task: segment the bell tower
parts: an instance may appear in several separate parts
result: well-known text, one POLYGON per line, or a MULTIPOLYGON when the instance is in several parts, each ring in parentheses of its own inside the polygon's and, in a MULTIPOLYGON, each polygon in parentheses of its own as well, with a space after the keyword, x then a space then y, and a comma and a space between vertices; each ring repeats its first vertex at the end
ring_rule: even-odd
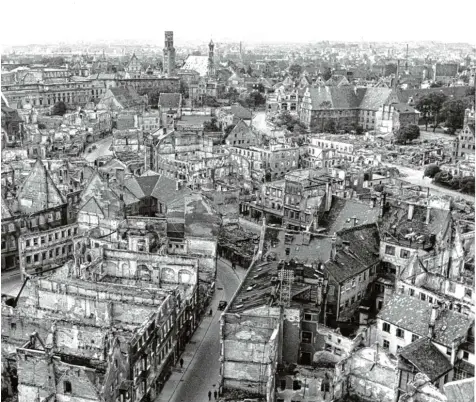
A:
POLYGON ((173 43, 173 31, 165 31, 165 42, 163 52, 163 68, 164 74, 168 77, 174 76, 175 70, 175 49, 173 43))
POLYGON ((214 46, 215 46, 212 40, 211 40, 208 46, 209 46, 208 63, 207 70, 207 74, 210 78, 211 77, 215 75, 214 56, 214 46))

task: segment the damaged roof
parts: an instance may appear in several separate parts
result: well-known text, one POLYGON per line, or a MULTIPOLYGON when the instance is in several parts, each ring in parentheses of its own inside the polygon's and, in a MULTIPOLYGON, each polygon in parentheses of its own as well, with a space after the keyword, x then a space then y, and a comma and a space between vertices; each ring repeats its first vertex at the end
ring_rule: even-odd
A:
POLYGON ((326 268, 329 273, 337 282, 341 283, 351 278, 365 270, 379 261, 379 234, 377 225, 372 224, 368 225, 349 229, 347 229, 337 233, 338 239, 343 242, 342 247, 337 248, 335 259, 331 259, 326 262, 326 268))
MULTIPOLYGON (((395 294, 384 306, 377 317, 383 320, 420 336, 427 336, 428 334, 431 314, 433 305, 425 301, 420 300, 415 297, 403 294, 395 294)), ((457 339, 466 337, 468 330, 475 320, 453 310, 443 309, 437 316, 434 331, 434 341, 448 347, 451 347, 452 342, 457 339)))
POLYGON ((447 357, 433 344, 429 338, 423 337, 399 350, 398 354, 412 364, 420 372, 426 375, 430 378, 430 381, 434 381, 452 370, 452 366, 447 357))
POLYGON ((379 215, 379 207, 371 208, 369 204, 350 199, 344 199, 333 196, 331 208, 327 215, 326 219, 328 223, 327 228, 328 228, 327 232, 332 234, 344 229, 350 228, 354 226, 354 217, 356 218, 355 222, 355 226, 360 226, 375 223, 378 221, 379 215))

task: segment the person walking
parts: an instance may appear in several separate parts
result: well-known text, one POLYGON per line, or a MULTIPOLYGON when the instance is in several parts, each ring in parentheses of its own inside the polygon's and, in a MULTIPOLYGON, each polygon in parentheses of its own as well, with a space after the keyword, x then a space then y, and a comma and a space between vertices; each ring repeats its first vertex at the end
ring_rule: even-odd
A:
POLYGON ((216 401, 218 394, 217 390, 216 389, 214 392, 214 398, 216 401))
POLYGON ((183 367, 183 365, 184 361, 182 357, 180 360, 180 364, 181 370, 183 367))
POLYGON ((212 392, 210 391, 208 391, 208 400, 210 401, 211 400, 212 392))

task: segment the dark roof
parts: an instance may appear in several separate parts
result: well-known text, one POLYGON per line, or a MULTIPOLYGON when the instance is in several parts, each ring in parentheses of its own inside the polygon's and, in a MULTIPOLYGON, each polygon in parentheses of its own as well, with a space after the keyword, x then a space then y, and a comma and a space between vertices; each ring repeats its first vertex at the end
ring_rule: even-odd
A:
POLYGON ((342 242, 342 246, 338 246, 335 258, 331 259, 326 262, 326 268, 329 273, 339 284, 353 277, 379 261, 379 237, 377 225, 372 224, 344 230, 337 233, 339 243, 342 242))
POLYGON ((158 102, 159 106, 163 108, 174 109, 179 109, 181 105, 182 94, 178 93, 161 93, 159 97, 159 101, 158 102))
POLYGON ((142 190, 144 194, 144 196, 148 197, 152 195, 152 193, 158 182, 160 178, 160 174, 158 174, 154 176, 150 175, 151 176, 141 176, 136 178, 137 182, 142 190))
MULTIPOLYGON (((392 298, 388 300, 378 315, 378 318, 421 336, 427 336, 429 328, 432 306, 429 302, 422 301, 415 297, 403 294, 395 294, 392 298)), ((474 321, 474 319, 452 310, 445 309, 438 314, 435 325, 433 340, 445 346, 450 347, 453 341, 459 338, 464 338, 467 334, 468 330, 474 321)))
POLYGON ((399 350, 398 354, 412 364, 420 372, 428 376, 432 382, 438 379, 453 369, 447 357, 440 352, 440 351, 428 338, 422 337, 403 348, 399 350))
POLYGON ((315 88, 309 88, 312 104, 312 109, 315 110, 331 108, 336 109, 355 109, 378 110, 379 107, 393 100, 397 102, 397 98, 391 88, 367 87, 369 88, 356 88, 349 86, 319 86, 315 88))
POLYGON ((397 112, 402 113, 413 113, 411 114, 417 113, 415 109, 411 106, 405 103, 397 103, 392 105, 397 112))
POLYGON ((145 103, 144 99, 136 92, 134 88, 127 86, 129 87, 114 87, 108 88, 112 93, 117 101, 125 108, 131 107, 143 104, 145 103))
POLYGON ((466 86, 456 86, 454 87, 426 88, 427 89, 415 89, 401 90, 397 92, 399 102, 407 103, 411 97, 415 103, 418 99, 431 93, 443 93, 447 96, 455 99, 459 99, 464 98, 468 87, 466 86))

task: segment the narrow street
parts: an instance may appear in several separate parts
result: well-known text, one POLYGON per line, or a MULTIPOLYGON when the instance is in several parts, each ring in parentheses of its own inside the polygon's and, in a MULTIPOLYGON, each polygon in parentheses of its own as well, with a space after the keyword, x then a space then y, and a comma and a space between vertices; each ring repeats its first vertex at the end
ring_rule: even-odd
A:
POLYGON ((217 310, 218 304, 220 300, 230 301, 246 272, 244 268, 238 267, 233 271, 228 261, 219 259, 217 266, 217 275, 216 290, 211 305, 213 316, 205 316, 182 355, 184 362, 183 370, 178 363, 156 402, 208 402, 208 391, 218 390, 219 371, 220 367, 219 359, 220 353, 219 321, 222 311, 217 310))
POLYGON ((467 201, 474 203, 475 199, 472 195, 460 193, 460 192, 449 189, 442 187, 436 185, 431 182, 432 179, 427 177, 423 178, 424 170, 420 170, 413 168, 388 163, 384 163, 386 166, 393 167, 397 169, 406 176, 401 179, 411 183, 417 185, 428 187, 431 189, 430 193, 435 195, 442 194, 446 194, 456 198, 460 197, 467 201))
POLYGON ((88 162, 93 162, 101 156, 114 155, 109 149, 112 143, 112 135, 109 136, 87 146, 85 151, 81 156, 88 162), (96 148, 90 152, 87 151, 95 144, 96 148))

